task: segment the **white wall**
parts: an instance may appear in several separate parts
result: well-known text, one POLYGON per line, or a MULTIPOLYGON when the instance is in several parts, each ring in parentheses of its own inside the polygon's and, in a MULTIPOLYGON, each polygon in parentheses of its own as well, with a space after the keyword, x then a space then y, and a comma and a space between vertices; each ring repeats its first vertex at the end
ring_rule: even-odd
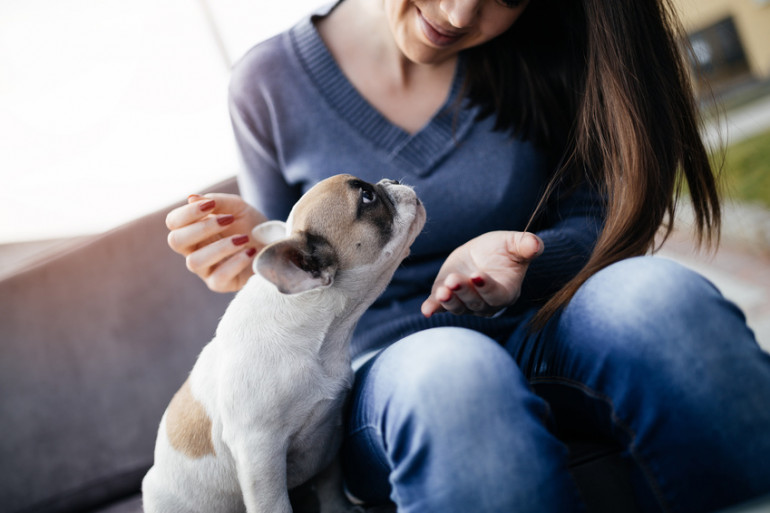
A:
POLYGON ((238 165, 227 114, 226 93, 229 71, 211 25, 217 26, 228 58, 234 60, 256 42, 288 27, 322 0, 263 1, 259 0, 1 0, 0 5, 0 243, 61 237, 100 232, 166 205, 236 173, 238 165))

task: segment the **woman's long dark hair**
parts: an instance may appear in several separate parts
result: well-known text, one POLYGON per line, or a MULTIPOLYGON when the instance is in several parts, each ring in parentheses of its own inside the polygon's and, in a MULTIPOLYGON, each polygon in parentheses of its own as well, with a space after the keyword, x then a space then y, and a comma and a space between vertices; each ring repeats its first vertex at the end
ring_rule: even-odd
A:
POLYGON ((568 302, 581 285, 597 271, 624 258, 641 255, 654 248, 659 228, 663 227, 663 241, 672 231, 676 205, 686 182, 695 214, 698 243, 718 241, 720 226, 720 209, 717 182, 699 133, 699 117, 685 61, 680 49, 686 40, 674 10, 668 0, 532 0, 518 21, 504 34, 483 46, 467 50, 467 97, 482 108, 482 116, 496 115, 496 129, 507 129, 561 156, 543 200, 558 181, 575 184, 587 181, 598 188, 607 200, 605 224, 586 266, 541 308, 534 325, 541 325, 568 302))

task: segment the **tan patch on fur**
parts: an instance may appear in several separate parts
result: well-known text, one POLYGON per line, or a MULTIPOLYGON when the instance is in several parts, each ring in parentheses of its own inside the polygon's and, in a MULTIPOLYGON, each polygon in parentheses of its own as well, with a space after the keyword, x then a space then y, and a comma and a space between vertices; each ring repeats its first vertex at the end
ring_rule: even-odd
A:
POLYGON ((212 423, 201 403, 194 398, 191 391, 191 387, 188 379, 177 392, 172 399, 167 410, 166 425, 167 434, 171 445, 180 452, 193 459, 197 459, 209 454, 215 454, 211 435, 212 429, 212 423))

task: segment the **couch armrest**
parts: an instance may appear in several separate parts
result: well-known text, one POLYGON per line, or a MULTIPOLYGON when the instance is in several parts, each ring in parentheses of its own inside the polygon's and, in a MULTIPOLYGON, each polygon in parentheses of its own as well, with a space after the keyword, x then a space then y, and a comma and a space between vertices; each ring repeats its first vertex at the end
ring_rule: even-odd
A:
MULTIPOLYGON (((170 207, 96 237, 0 280, 0 433, 0 501, 3 511, 81 511, 138 489, 141 478, 152 462, 155 436, 160 418, 174 391, 182 384, 202 346, 213 336, 215 326, 232 295, 214 293, 186 269, 182 258, 167 247, 164 218, 170 207)), ((227 192, 237 191, 233 178, 211 189, 227 192)))

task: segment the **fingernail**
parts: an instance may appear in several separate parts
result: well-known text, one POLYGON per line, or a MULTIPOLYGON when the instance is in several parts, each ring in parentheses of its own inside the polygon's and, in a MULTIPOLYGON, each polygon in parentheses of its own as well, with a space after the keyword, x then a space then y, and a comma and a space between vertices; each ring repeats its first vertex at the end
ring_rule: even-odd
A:
POLYGON ((448 288, 452 291, 457 291, 461 288, 461 284, 455 284, 451 286, 446 287, 448 288))
POLYGON ((250 258, 254 256, 257 252, 256 248, 250 248, 246 251, 246 255, 250 258))
POLYGON ((207 211, 212 210, 215 206, 215 202, 214 200, 210 200, 204 202, 199 205, 199 209, 202 211, 207 211))
POLYGON ((249 241, 249 239, 248 235, 239 235, 241 236, 236 236, 232 238, 232 242, 235 246, 239 246, 245 244, 249 241))
POLYGON ((479 277, 475 277, 471 278, 471 280, 474 285, 478 287, 482 287, 485 285, 485 281, 483 278, 479 277))
POLYGON ((229 214, 225 214, 227 215, 222 215, 216 218, 219 225, 224 226, 231 224, 234 220, 234 216, 229 214))

